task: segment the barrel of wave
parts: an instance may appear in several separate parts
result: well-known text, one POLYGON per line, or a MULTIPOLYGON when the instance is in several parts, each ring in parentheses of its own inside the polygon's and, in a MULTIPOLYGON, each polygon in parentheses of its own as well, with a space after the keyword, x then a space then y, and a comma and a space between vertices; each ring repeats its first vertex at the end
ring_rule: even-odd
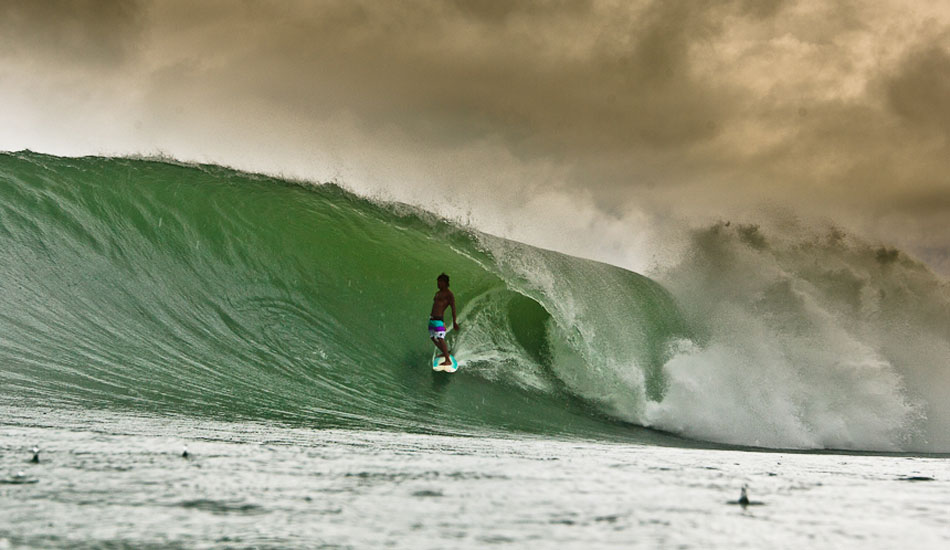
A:
POLYGON ((545 324, 549 368, 565 390, 593 404, 602 412, 614 417, 639 424, 643 424, 646 402, 663 400, 667 384, 663 374, 663 366, 683 339, 689 337, 689 330, 674 299, 662 286, 646 277, 615 266, 537 248, 481 234, 479 244, 493 256, 501 275, 509 286, 540 304, 550 315, 545 324))

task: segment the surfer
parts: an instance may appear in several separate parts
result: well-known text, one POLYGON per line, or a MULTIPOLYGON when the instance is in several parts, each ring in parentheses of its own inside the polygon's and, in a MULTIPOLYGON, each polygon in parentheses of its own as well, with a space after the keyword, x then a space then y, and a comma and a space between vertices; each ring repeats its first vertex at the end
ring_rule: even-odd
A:
POLYGON ((459 330, 456 315, 456 304, 454 295, 449 289, 449 276, 443 272, 437 279, 438 292, 434 296, 433 304, 428 324, 429 335, 435 345, 443 354, 444 362, 440 364, 447 367, 452 365, 448 348, 445 340, 446 330, 444 319, 444 313, 447 307, 452 307, 453 330, 459 330))

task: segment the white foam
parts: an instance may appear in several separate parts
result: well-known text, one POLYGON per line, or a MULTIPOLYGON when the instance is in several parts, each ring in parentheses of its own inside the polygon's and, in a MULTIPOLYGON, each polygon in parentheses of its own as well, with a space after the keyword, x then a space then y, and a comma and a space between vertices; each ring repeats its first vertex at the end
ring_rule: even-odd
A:
POLYGON ((875 247, 836 232, 826 235, 779 239, 753 228, 722 225, 696 232, 692 252, 663 276, 692 322, 705 333, 701 343, 685 346, 663 367, 670 387, 663 401, 650 404, 645 420, 649 425, 703 439, 750 445, 885 450, 950 451, 946 434, 950 415, 946 401, 950 360, 950 310, 946 282, 903 254, 875 247))
POLYGON ((669 360, 661 367, 666 389, 660 399, 646 389, 649 358, 642 348, 655 344, 644 331, 658 319, 647 317, 630 291, 635 276, 609 266, 578 260, 486 236, 481 241, 497 260, 508 285, 536 299, 552 316, 548 329, 552 355, 551 369, 570 392, 598 405, 605 412, 619 418, 698 439, 733 444, 789 448, 828 448, 897 451, 950 451, 950 323, 950 294, 947 282, 902 253, 870 245, 834 229, 824 234, 796 229, 767 234, 754 226, 722 224, 695 231, 682 261, 660 273, 659 280, 672 291, 691 328, 691 337, 669 341, 669 360))

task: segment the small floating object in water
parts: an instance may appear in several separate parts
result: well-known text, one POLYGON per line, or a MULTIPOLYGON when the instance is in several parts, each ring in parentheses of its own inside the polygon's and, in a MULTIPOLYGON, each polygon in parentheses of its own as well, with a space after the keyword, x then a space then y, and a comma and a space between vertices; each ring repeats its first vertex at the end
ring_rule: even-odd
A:
POLYGON ((442 490, 435 490, 425 489, 423 490, 419 490, 412 493, 412 496, 419 497, 440 497, 444 496, 442 490))
POLYGON ((904 481, 910 481, 914 482, 923 481, 935 481, 935 478, 927 476, 904 476, 897 479, 904 481))
POLYGON ((764 505, 764 502, 758 501, 753 501, 748 498, 748 485, 743 485, 741 489, 740 495, 739 499, 733 501, 729 501, 728 504, 736 505, 740 505, 744 508, 748 506, 764 505))
POLYGON ((36 445, 32 448, 33 456, 30 460, 31 463, 39 463, 39 449, 36 445))
POLYGON ((11 477, 6 479, 0 479, 0 484, 30 484, 37 483, 39 479, 33 478, 28 478, 21 470, 11 477))
POLYGON ((190 456, 187 446, 183 446, 183 451, 181 455, 184 458, 189 458, 190 456))

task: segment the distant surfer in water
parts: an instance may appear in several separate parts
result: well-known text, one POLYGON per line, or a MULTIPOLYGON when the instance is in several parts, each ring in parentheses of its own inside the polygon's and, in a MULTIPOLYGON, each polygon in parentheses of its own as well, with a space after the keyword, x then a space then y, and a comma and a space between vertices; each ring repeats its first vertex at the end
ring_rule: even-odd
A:
POLYGON ((443 272, 437 279, 438 291, 435 295, 428 325, 429 335, 435 345, 443 354, 444 362, 440 364, 447 367, 452 365, 448 348, 445 340, 446 330, 444 319, 444 313, 447 307, 452 307, 453 330, 460 330, 456 317, 456 304, 454 295, 449 289, 449 276, 443 272))

